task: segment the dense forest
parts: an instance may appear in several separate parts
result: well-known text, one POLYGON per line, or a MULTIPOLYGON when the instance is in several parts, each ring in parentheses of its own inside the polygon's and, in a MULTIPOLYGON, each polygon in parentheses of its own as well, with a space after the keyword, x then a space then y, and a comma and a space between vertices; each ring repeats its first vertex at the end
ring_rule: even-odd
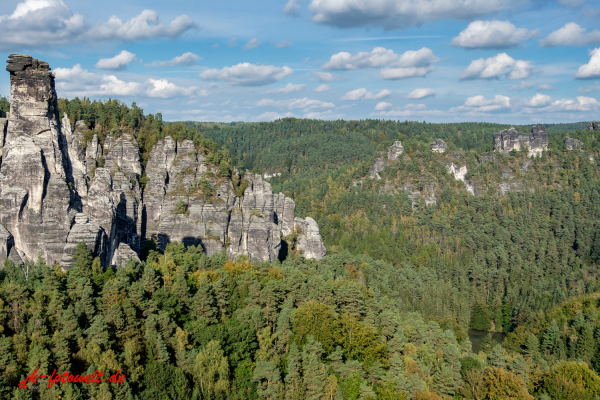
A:
MULTIPOLYGON (((42 259, 19 268, 6 261, 0 272, 0 369, 4 378, 0 391, 2 398, 125 399, 201 398, 206 399, 593 399, 600 395, 600 338, 598 264, 600 260, 600 173, 595 160, 600 149, 600 132, 587 130, 587 123, 548 125, 549 148, 541 158, 530 159, 525 152, 493 153, 493 134, 511 126, 480 123, 436 124, 405 121, 328 121, 285 119, 269 123, 167 123, 160 114, 146 114, 134 103, 130 108, 117 100, 59 99, 59 108, 72 122, 84 120, 86 140, 129 131, 135 135, 145 164, 152 146, 164 136, 193 140, 228 175, 239 169, 278 175, 269 179, 273 189, 295 199, 297 216, 317 219, 329 255, 318 262, 293 253, 275 265, 227 259, 224 253, 208 257, 199 249, 172 242, 162 255, 147 245, 140 264, 130 260, 125 268, 104 271, 81 244, 70 271, 49 268, 42 259), (126 377, 125 384, 56 384, 49 389, 25 390, 16 388, 36 367, 46 374, 53 371, 92 374, 96 369, 108 375, 120 370, 126 377), (405 153, 380 172, 380 181, 368 176, 375 159, 395 141, 401 139, 405 153), (474 354, 466 332, 470 328, 509 333, 502 347, 488 336, 480 354, 474 354), (464 183, 446 171, 451 163, 467 167, 476 195, 467 194, 464 183), (567 135, 585 142, 581 151, 567 151, 562 140, 567 135), (431 153, 429 144, 439 137, 449 143, 445 154, 431 153), (431 194, 437 201, 427 207, 423 196, 409 197, 409 191, 431 194)), ((531 126, 514 126, 520 132, 529 133, 531 126)))

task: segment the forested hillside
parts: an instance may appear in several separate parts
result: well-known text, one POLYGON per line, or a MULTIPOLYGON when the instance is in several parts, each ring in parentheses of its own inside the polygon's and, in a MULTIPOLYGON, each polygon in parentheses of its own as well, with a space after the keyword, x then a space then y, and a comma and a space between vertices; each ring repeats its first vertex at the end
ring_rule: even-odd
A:
MULTIPOLYGON (((244 185, 234 167, 277 175, 269 179, 274 190, 293 198, 301 215, 316 218, 329 255, 318 262, 291 250, 286 260, 272 264, 228 259, 225 253, 207 257, 199 247, 170 243, 162 254, 148 241, 140 263, 130 259, 124 268, 104 270, 81 243, 70 271, 48 267, 43 259, 17 267, 7 259, 0 270, 0 388, 1 398, 66 399, 448 399, 592 399, 600 395, 598 302, 600 250, 600 171, 596 162, 600 133, 557 126, 548 127, 549 148, 541 158, 530 159, 525 151, 493 154, 493 134, 510 125, 471 123, 458 124, 382 121, 325 121, 286 119, 270 123, 166 123, 160 114, 146 115, 134 103, 130 108, 118 101, 59 100, 59 107, 72 121, 85 120, 85 147, 95 133, 101 142, 118 131, 135 135, 145 167, 151 149, 161 138, 190 139, 239 187, 244 185), (110 375, 120 369, 126 377, 125 384, 56 384, 49 389, 25 390, 16 388, 37 367, 44 375, 53 371, 88 374, 98 370, 110 375), (479 354, 473 354, 467 334, 469 328, 510 333, 504 347, 487 340, 479 354), (395 140, 401 140, 405 152, 381 171, 380 181, 369 176, 374 162, 395 140), (468 194, 464 183, 447 172, 451 164, 465 166, 476 195, 468 194), (584 141, 582 150, 568 151, 563 142, 566 135, 584 141), (449 144, 445 154, 431 153, 430 143, 441 138, 449 144), (430 195, 436 201, 427 207, 424 196, 411 196, 417 192, 430 195)), ((147 180, 143 169, 139 182, 142 191, 147 180)), ((517 130, 525 134, 532 127, 520 126, 517 130)), ((567 127, 584 128, 584 122, 567 127)))

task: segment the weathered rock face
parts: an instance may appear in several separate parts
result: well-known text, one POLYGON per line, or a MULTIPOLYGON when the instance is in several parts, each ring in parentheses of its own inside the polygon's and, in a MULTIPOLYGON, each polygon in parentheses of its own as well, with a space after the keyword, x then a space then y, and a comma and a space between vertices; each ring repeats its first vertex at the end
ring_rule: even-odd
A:
POLYGON ((588 130, 592 131, 596 131, 600 130, 600 122, 596 121, 592 121, 594 122, 589 122, 588 126, 588 130))
POLYGON ((4 147, 6 135, 7 133, 8 119, 6 118, 0 118, 0 166, 1 164, 2 156, 2 152, 4 147))
POLYGON ((138 181, 143 172, 138 145, 134 136, 127 133, 117 133, 106 138, 102 146, 95 134, 85 148, 84 132, 88 129, 82 121, 76 122, 74 130, 66 114, 60 126, 53 74, 48 65, 28 56, 10 55, 7 69, 11 74, 11 111, 7 124, 0 120, 0 149, 2 157, 0 168, 0 262, 7 257, 17 263, 35 259, 40 253, 50 265, 58 263, 68 270, 78 243, 84 241, 94 256, 99 256, 104 265, 123 266, 130 257, 138 259, 142 240, 156 238, 162 250, 169 242, 180 241, 188 245, 201 245, 207 254, 211 255, 225 249, 231 257, 246 255, 255 260, 274 261, 280 254, 282 237, 290 234, 297 227, 300 231, 297 246, 309 258, 322 258, 326 253, 316 222, 309 218, 305 220, 294 218, 295 203, 282 194, 274 195, 270 185, 259 176, 245 175, 248 185, 242 197, 237 197, 230 179, 218 178, 218 168, 209 165, 190 139, 177 143, 169 136, 153 147, 145 172, 148 179, 143 195, 138 181))
POLYGON ((399 156, 403 153, 404 149, 402 145, 401 141, 395 141, 393 145, 388 148, 387 155, 387 160, 380 158, 376 158, 372 167, 369 172, 369 176, 373 179, 381 179, 379 172, 383 171, 386 165, 388 165, 389 161, 393 161, 397 160, 399 156))
POLYGON ((574 150, 572 149, 582 148, 584 144, 583 142, 577 139, 571 138, 567 136, 564 141, 566 149, 569 150, 574 150))
POLYGON ((294 223, 296 227, 301 231, 297 239, 297 250, 301 251, 304 257, 318 259, 322 258, 327 254, 321 238, 318 225, 314 219, 308 217, 304 220, 299 218, 295 218, 294 223))
POLYGON ((381 178, 379 172, 383 171, 387 163, 384 159, 380 158, 376 158, 374 161, 374 165, 370 168, 369 175, 371 179, 375 179, 380 180, 381 178))
POLYGON ((437 140, 432 143, 431 143, 430 147, 432 152, 439 153, 444 153, 446 149, 447 145, 445 141, 441 139, 437 139, 437 140))
POLYGON ((520 134, 513 128, 494 134, 494 151, 505 153, 507 153, 513 150, 519 151, 526 147, 528 148, 528 153, 529 157, 537 156, 541 156, 543 151, 547 149, 548 143, 547 134, 544 126, 540 124, 533 126, 531 135, 520 134))
POLYGON ((452 163, 446 166, 448 173, 454 176, 456 180, 460 180, 464 182, 468 193, 475 195, 474 185, 470 180, 466 179, 466 175, 468 171, 467 166, 463 166, 459 167, 456 163, 452 163))
POLYGON ((395 141, 393 145, 388 148, 387 157, 388 155, 388 160, 395 160, 404 152, 404 148, 402 145, 401 141, 395 141))

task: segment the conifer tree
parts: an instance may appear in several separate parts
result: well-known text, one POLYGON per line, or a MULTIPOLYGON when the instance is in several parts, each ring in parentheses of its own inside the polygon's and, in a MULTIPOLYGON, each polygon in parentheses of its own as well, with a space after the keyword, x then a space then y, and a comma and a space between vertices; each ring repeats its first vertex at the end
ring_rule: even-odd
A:
POLYGON ((285 377, 285 396, 286 400, 299 400, 304 398, 305 386, 300 372, 302 365, 301 354, 296 344, 292 342, 287 357, 287 373, 285 377))
POLYGON ((321 361, 321 356, 323 353, 322 345, 311 336, 309 336, 303 351, 302 358, 303 381, 306 389, 305 394, 305 399, 310 400, 319 400, 323 394, 325 384, 327 375, 325 366, 321 361))
POLYGON ((254 373, 253 379, 257 384, 257 394, 261 399, 270 400, 278 400, 282 391, 282 384, 280 380, 280 372, 276 364, 271 361, 258 361, 254 373))
POLYGON ((196 317, 202 317, 209 325, 217 322, 218 311, 211 286, 206 280, 202 280, 198 286, 198 290, 194 296, 193 300, 192 309, 193 312, 196 317))

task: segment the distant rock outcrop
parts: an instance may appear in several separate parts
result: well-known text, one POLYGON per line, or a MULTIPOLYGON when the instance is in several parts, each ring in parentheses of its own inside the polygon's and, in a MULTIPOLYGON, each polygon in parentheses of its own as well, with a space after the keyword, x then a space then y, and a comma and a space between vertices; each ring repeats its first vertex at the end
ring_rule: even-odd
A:
POLYGON ((459 167, 456 163, 451 163, 450 165, 446 165, 447 172, 455 177, 456 180, 460 180, 464 182, 468 193, 474 195, 475 193, 474 186, 472 182, 468 179, 466 179, 466 175, 468 172, 467 166, 463 166, 459 167))
POLYGON ((596 121, 591 121, 593 122, 589 122, 588 126, 588 130, 592 131, 596 131, 600 130, 600 122, 596 121))
POLYGON ((446 149, 447 145, 445 141, 441 139, 437 139, 437 140, 432 143, 431 142, 430 148, 432 152, 439 153, 444 153, 446 149))
POLYGON ((404 151, 404 147, 402 145, 401 141, 395 141, 393 145, 388 148, 387 156, 389 161, 390 160, 392 161, 397 159, 404 151))
POLYGON ((393 145, 388 148, 387 155, 387 160, 382 158, 375 158, 374 164, 369 173, 369 176, 373 179, 381 179, 379 172, 383 171, 388 162, 397 160, 399 156, 403 153, 404 149, 402 145, 401 141, 396 141, 393 145))
POLYGON ((582 148, 584 144, 583 142, 577 139, 571 138, 568 136, 566 136, 564 142, 567 149, 567 150, 571 150, 579 148, 582 148))
POLYGON ((271 186, 259 176, 245 175, 247 186, 242 197, 237 197, 230 179, 218 178, 218 169, 207 163, 203 151, 198 151, 191 140, 176 143, 170 136, 156 144, 151 152, 145 172, 148 181, 143 192, 138 180, 143 172, 138 144, 134 135, 123 133, 107 136, 102 147, 95 134, 84 150, 84 133, 87 128, 83 122, 77 122, 74 130, 66 114, 60 125, 53 75, 48 64, 24 55, 10 55, 7 68, 11 77, 11 110, 7 124, 0 119, 0 148, 2 157, 0 168, 0 262, 7 257, 17 264, 43 256, 49 265, 59 264, 66 269, 70 267, 77 244, 84 241, 93 255, 101 258, 103 265, 123 266, 130 257, 138 259, 142 241, 155 238, 162 250, 169 242, 180 241, 187 245, 200 245, 209 256, 225 248, 231 258, 242 254, 256 260, 273 261, 279 257, 283 238, 297 228, 298 233, 296 247, 308 258, 321 258, 326 254, 317 223, 310 218, 294 218, 295 203, 282 194, 274 195, 271 186), (212 192, 208 196, 199 189, 200 180, 206 180, 212 192))
POLYGON ((532 127, 532 133, 528 135, 519 133, 513 128, 507 129, 495 134, 494 135, 494 151, 500 152, 505 154, 513 150, 519 151, 526 147, 528 148, 528 153, 529 157, 536 156, 541 156, 543 151, 547 149, 548 143, 547 134, 544 125, 539 124, 532 127))

